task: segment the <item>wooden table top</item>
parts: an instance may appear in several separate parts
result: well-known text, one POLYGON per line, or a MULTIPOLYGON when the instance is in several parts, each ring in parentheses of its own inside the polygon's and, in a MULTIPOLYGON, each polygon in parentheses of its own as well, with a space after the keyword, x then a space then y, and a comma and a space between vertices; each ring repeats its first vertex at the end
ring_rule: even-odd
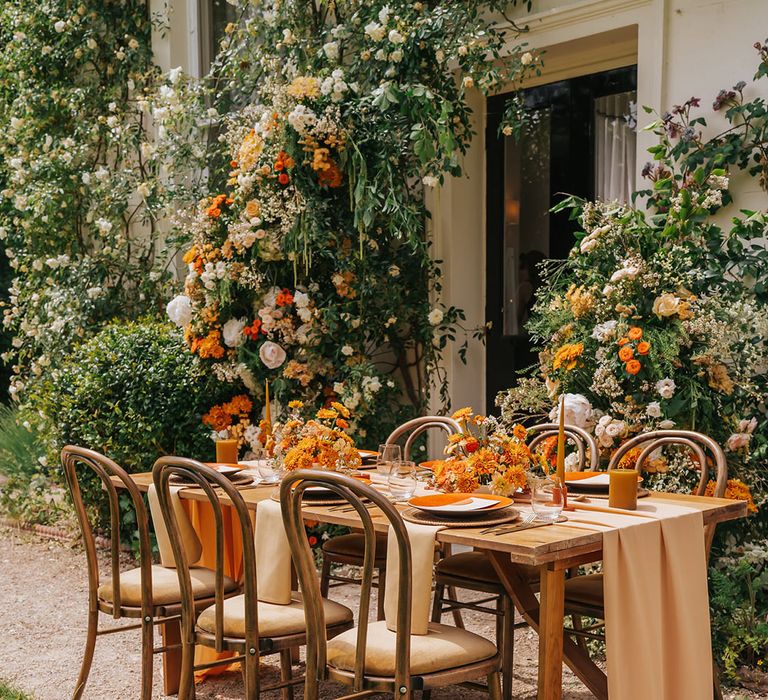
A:
MULTIPOLYGON (((437 532, 436 539, 441 542, 509 553, 514 562, 535 565, 558 563, 557 568, 570 566, 573 561, 596 561, 601 559, 603 533, 586 526, 582 528, 575 524, 562 523, 497 536, 479 533, 485 526, 474 528, 446 528, 437 532)), ((642 499, 643 504, 674 504, 702 511, 704 525, 714 524, 747 516, 746 502, 726 499, 654 492, 651 496, 642 499)), ((332 506, 309 505, 305 500, 303 511, 306 519, 355 528, 360 526, 361 522, 356 513, 332 510, 332 506)), ((248 507, 254 510, 260 501, 270 498, 275 490, 275 485, 239 487, 240 493, 248 507)), ((587 518, 590 512, 587 507, 606 507, 607 500, 587 499, 584 510, 579 509, 582 502, 575 503, 576 509, 573 516, 587 518)), ((185 488, 180 491, 180 497, 191 500, 207 501, 207 496, 198 488, 185 488)), ((151 472, 131 475, 140 490, 145 492, 152 482, 151 472)), ((382 514, 374 508, 370 512, 377 531, 387 532, 388 524, 382 514)), ((225 504, 230 500, 222 493, 221 502, 225 504)), ((112 478, 116 486, 120 486, 119 480, 112 478)))

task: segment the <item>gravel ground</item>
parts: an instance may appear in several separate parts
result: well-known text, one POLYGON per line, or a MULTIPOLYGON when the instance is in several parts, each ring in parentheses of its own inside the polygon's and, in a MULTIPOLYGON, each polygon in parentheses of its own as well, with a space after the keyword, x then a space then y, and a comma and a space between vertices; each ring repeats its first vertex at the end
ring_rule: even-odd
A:
MULTIPOLYGON (((17 685, 38 700, 61 700, 70 696, 78 674, 86 630, 87 584, 85 559, 83 551, 0 527, 0 627, 4 632, 0 677, 17 685)), ((138 630, 98 638, 85 698, 106 700, 137 698, 139 694, 140 636, 138 630)), ((536 698, 537 636, 524 628, 516 634, 514 695, 521 700, 536 698)), ((200 684, 197 691, 198 700, 234 700, 244 697, 240 673, 229 673, 200 684)), ((592 696, 569 671, 564 669, 564 699, 585 700, 592 696)), ((464 614, 468 628, 488 638, 494 638, 491 616, 464 614)), ((485 693, 457 688, 447 688, 433 693, 434 700, 488 698, 485 693)), ((332 589, 331 597, 355 609, 355 586, 332 589)), ((277 663, 268 657, 263 663, 264 682, 277 678, 277 663)), ((155 697, 162 698, 160 660, 156 656, 155 673, 155 697)), ((322 700, 339 697, 342 693, 338 687, 328 685, 323 689, 322 700)), ((727 695, 732 700, 759 697, 742 693, 727 695)), ((267 700, 279 698, 279 692, 262 695, 267 700)), ((113 623, 104 615, 101 623, 107 627, 113 623)))

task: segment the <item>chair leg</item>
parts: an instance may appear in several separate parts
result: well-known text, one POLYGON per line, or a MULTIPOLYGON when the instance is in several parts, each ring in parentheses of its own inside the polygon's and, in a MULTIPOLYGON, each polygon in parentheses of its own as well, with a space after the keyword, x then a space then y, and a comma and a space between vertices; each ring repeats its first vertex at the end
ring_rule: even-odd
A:
MULTIPOLYGON (((572 626, 575 631, 583 631, 583 623, 581 615, 572 614, 571 617, 572 626)), ((586 653, 588 653, 588 650, 586 640, 583 636, 577 634, 576 638, 576 642, 580 649, 586 653)))
POLYGON ((142 683, 141 700, 152 700, 153 678, 153 659, 154 637, 154 622, 152 618, 148 620, 142 619, 142 683))
POLYGON ((514 641, 515 625, 514 621, 515 609, 511 599, 505 594, 501 595, 502 619, 502 636, 500 642, 500 647, 502 658, 501 663, 503 683, 502 688, 503 700, 511 700, 512 696, 514 661, 514 641))
MULTIPOLYGON (((455 627, 461 629, 465 628, 461 614, 461 610, 458 608, 453 608, 451 612, 453 617, 455 627)), ((456 590, 452 585, 447 587, 449 597, 454 600, 458 600, 456 590)))
POLYGON ((720 675, 719 668, 717 664, 713 658, 713 696, 714 700, 723 700, 723 696, 720 681, 720 675))
MULTIPOLYGON (((292 680, 292 657, 290 649, 285 649, 280 651, 280 664, 281 680, 283 682, 292 680)), ((293 686, 287 686, 281 689, 281 700, 294 700, 293 686)))
POLYGON ((320 582, 320 592, 323 599, 328 597, 330 579, 330 575, 332 563, 329 556, 326 553, 323 557, 323 561, 320 582))
POLYGON ((94 609, 89 611, 88 620, 88 626, 84 654, 80 672, 75 690, 71 700, 78 700, 82 697, 88 678, 94 654, 98 625, 98 618, 99 614, 98 610, 94 609))
POLYGON ((377 621, 381 621, 385 618, 384 609, 384 604, 386 584, 386 568, 384 567, 378 569, 378 579, 377 602, 377 621))
POLYGON ((487 679, 489 696, 489 700, 502 700, 502 696, 500 676, 499 672, 496 671, 488 675, 487 679))
POLYGON ((179 680, 178 700, 195 700, 194 666, 195 644, 182 637, 181 669, 179 680))
POLYGON ((259 654, 249 654, 248 644, 246 644, 245 655, 245 659, 242 663, 245 679, 245 700, 259 700, 260 692, 259 665, 259 654))
POLYGON ((432 622, 440 623, 442 618, 442 608, 444 592, 444 585, 436 582, 434 590, 434 596, 432 613, 431 618, 432 622))

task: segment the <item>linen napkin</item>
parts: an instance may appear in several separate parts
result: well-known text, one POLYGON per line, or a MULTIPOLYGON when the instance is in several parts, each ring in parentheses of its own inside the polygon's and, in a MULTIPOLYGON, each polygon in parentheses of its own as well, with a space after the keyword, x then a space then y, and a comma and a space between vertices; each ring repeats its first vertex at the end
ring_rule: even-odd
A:
POLYGON ((289 544, 282 517, 280 504, 267 498, 258 504, 256 512, 256 525, 255 540, 258 601, 281 605, 291 604, 291 558, 289 544))
MULTIPOLYGON (((443 527, 404 522, 411 546, 412 573, 411 604, 411 634, 424 635, 428 633, 431 609, 431 595, 436 533, 443 527)), ((386 626, 390 631, 397 632, 398 587, 400 567, 400 560, 396 537, 392 526, 390 525, 388 534, 387 555, 387 574, 385 587, 384 610, 386 626)))
POLYGON ((605 528, 603 536, 603 569, 608 687, 610 700, 699 700, 712 696, 711 638, 707 583, 707 567, 703 517, 700 511, 676 505, 645 501, 636 511, 617 511, 610 513, 577 510, 569 519, 578 528, 584 523, 605 528))
MULTIPOLYGON (((198 562, 202 554, 202 545, 191 523, 187 512, 183 506, 179 494, 183 486, 170 485, 170 500, 174 513, 181 538, 182 546, 186 553, 190 567, 198 562)), ((162 513, 155 485, 150 484, 147 494, 150 511, 154 527, 162 566, 168 568, 177 568, 167 528, 162 513)))

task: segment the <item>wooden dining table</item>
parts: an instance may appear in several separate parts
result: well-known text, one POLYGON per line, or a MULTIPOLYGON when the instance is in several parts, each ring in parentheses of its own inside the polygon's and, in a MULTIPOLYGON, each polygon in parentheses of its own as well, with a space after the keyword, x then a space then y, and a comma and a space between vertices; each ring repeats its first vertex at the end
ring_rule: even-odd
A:
MULTIPOLYGON (((461 545, 483 551, 489 558, 503 585, 522 617, 539 636, 538 671, 538 700, 559 700, 562 696, 562 668, 564 662, 598 699, 608 698, 607 676, 591 659, 585 650, 564 634, 563 620, 566 570, 602 560, 603 532, 566 522, 504 534, 482 533, 484 527, 448 528, 439 530, 435 536, 438 543, 461 545), (540 574, 538 599, 531 583, 519 568, 520 563, 538 567, 540 574)), ((654 492, 643 503, 675 504, 702 511, 704 527, 746 516, 746 503, 742 501, 654 492)), ((362 525, 356 512, 322 505, 314 505, 305 501, 303 509, 306 520, 357 528, 362 525)), ((177 691, 180 667, 178 651, 168 651, 163 659, 165 693, 171 694, 177 691)), ((273 496, 275 484, 241 487, 240 492, 249 509, 255 510, 260 502, 273 496)), ((574 518, 579 512, 608 505, 606 500, 592 499, 583 503, 574 503, 575 510, 565 514, 574 518)), ((178 620, 161 628, 166 647, 179 639, 178 620)), ((207 497, 199 488, 186 488, 179 491, 182 499, 207 501, 207 497)), ((146 491, 152 482, 151 472, 131 475, 140 490, 146 491)), ((388 523, 373 510, 371 514, 377 531, 387 533, 388 523)), ((225 505, 228 499, 223 493, 220 501, 225 505)))

